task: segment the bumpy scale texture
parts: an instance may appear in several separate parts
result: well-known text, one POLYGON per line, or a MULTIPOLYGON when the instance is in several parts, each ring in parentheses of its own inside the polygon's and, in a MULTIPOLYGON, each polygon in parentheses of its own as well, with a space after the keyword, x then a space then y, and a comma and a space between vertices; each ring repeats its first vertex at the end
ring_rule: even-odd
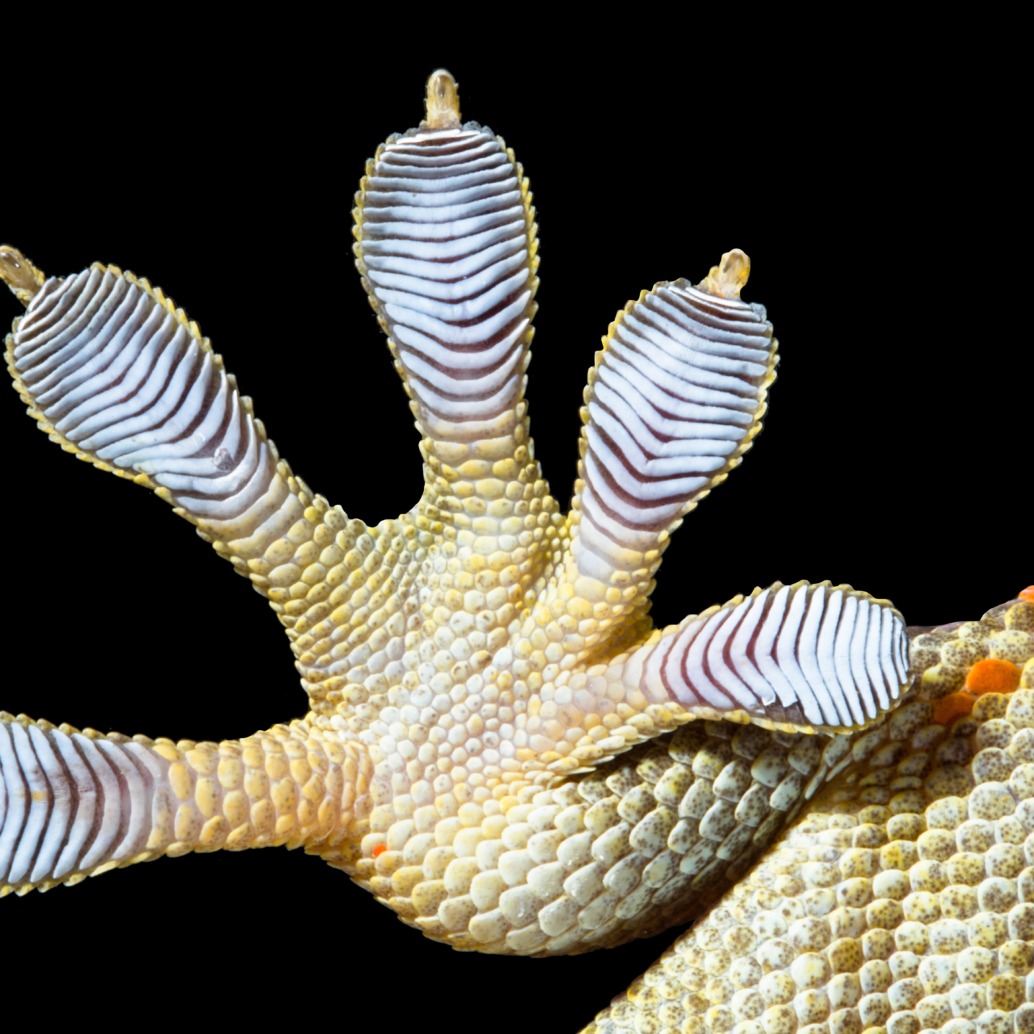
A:
POLYGON ((1034 602, 1020 601, 991 610, 982 620, 918 635, 913 642, 914 688, 890 718, 853 739, 845 765, 761 862, 586 1031, 611 1032, 713 1031, 752 1034, 882 1031, 899 1034, 931 1030, 974 1033, 1034 1031, 1034 602))
POLYGON ((735 467, 759 429, 775 367, 775 342, 763 308, 739 300, 750 264, 731 251, 701 284, 661 283, 620 312, 590 373, 572 514, 562 516, 533 456, 524 395, 538 267, 535 217, 524 173, 502 141, 475 123, 461 124, 453 79, 442 72, 430 78, 426 122, 380 148, 356 195, 356 262, 388 340, 422 438, 424 494, 412 512, 368 528, 297 480, 198 327, 147 281, 104 265, 49 281, 14 248, 0 248, 0 275, 28 309, 7 340, 8 366, 32 416, 65 450, 155 490, 268 599, 287 631, 311 708, 303 719, 223 744, 121 737, 0 715, 0 889, 23 894, 164 855, 275 845, 300 846, 343 869, 425 934, 464 949, 543 955, 616 944, 686 919, 744 875, 805 803, 805 817, 715 911, 597 1022, 597 1030, 918 1029, 936 1014, 976 1023, 1023 1018, 1030 937, 1025 925, 1024 706, 1010 673, 1031 687, 1031 605, 915 641, 911 667, 919 686, 894 710, 908 677, 907 632, 892 606, 842 585, 777 585, 657 631, 647 609, 662 551, 687 512, 735 467), (982 695, 965 681, 992 658, 1000 691, 982 695))

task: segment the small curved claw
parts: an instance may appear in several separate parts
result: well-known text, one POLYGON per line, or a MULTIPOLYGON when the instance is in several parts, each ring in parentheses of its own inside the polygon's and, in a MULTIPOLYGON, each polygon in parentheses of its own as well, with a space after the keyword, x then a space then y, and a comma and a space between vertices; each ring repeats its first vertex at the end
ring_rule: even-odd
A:
POLYGON ((459 104, 458 86, 453 76, 446 69, 437 69, 428 79, 426 90, 426 114, 424 125, 432 129, 454 128, 460 125, 461 119, 459 104))
POLYGON ((17 249, 8 245, 0 245, 0 281, 4 282, 23 305, 27 306, 46 280, 43 272, 36 267, 17 249))
POLYGON ((735 249, 723 255, 719 264, 711 268, 707 277, 697 285, 699 290, 709 294, 728 299, 739 298, 742 290, 749 278, 751 265, 749 257, 740 249, 735 249))

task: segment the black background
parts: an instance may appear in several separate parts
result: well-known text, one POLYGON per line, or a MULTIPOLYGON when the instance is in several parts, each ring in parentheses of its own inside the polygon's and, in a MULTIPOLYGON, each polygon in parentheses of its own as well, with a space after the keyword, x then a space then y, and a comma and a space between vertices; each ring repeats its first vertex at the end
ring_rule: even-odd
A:
MULTIPOLYGON (((979 76, 945 57, 917 70, 908 51, 882 44, 862 61, 834 51, 777 67, 759 38, 733 66, 701 39, 675 58, 643 50, 629 65, 581 55, 581 40, 529 72, 532 37, 518 56, 427 44, 415 54, 347 54, 319 43, 319 26, 302 33, 269 28, 233 49, 205 45, 202 29, 170 50, 144 48, 58 69, 34 49, 38 81, 10 107, 0 204, 0 235, 52 274, 71 274, 95 259, 115 263, 161 285, 209 334, 294 470, 351 514, 372 521, 407 510, 419 495, 419 459, 407 407, 352 266, 350 205, 364 162, 383 138, 420 120, 424 77, 440 63, 460 79, 463 114, 503 134, 529 172, 539 213, 542 287, 528 394, 537 449, 557 496, 570 496, 585 371, 614 311, 658 279, 699 278, 733 245, 749 252, 755 269, 745 297, 766 304, 784 354, 764 430, 742 467, 686 521, 661 569, 654 616, 662 624, 772 580, 840 580, 893 599, 912 624, 975 617, 1033 580, 1029 512, 1032 360, 1020 256, 1013 245, 1019 185, 1007 103, 981 104, 979 76)), ((420 1030, 438 1015, 450 1029, 572 1032, 661 952, 668 938, 611 952, 546 961, 460 955, 426 941, 317 859, 276 850, 167 860, 2 905, 0 929, 9 975, 56 974, 69 995, 116 996, 129 1016, 161 1010, 152 986, 168 982, 173 1017, 196 979, 230 1009, 284 1011, 309 1024, 321 999, 343 1029, 420 1030)), ((75 462, 34 431, 12 392, 0 410, 4 439, 8 654, 16 673, 5 681, 0 707, 82 727, 201 739, 239 736, 306 710, 283 633, 260 599, 149 493, 75 462)), ((3 324, 19 310, 10 297, 0 301, 3 324)))

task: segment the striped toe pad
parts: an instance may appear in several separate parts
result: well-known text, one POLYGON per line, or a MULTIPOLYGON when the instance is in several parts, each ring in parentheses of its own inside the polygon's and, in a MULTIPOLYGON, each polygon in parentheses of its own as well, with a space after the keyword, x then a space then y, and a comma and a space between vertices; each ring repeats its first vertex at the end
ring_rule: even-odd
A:
POLYGON ((8 362, 20 392, 45 430, 63 445, 100 466, 164 491, 195 520, 232 520, 257 504, 275 477, 277 457, 236 384, 197 327, 161 293, 145 282, 111 267, 96 265, 72 277, 48 280, 32 301, 8 343, 8 362))
POLYGON ((908 674, 908 642, 902 617, 887 603, 847 587, 801 583, 790 586, 777 584, 687 621, 655 645, 645 663, 643 676, 689 710, 709 716, 747 718, 765 725, 838 729, 858 727, 868 724, 897 701, 908 674))
POLYGON ((536 286, 535 230, 526 179, 505 144, 488 130, 471 123, 450 129, 420 128, 390 139, 371 162, 356 199, 356 251, 359 268, 416 406, 418 425, 431 439, 470 442, 512 433, 516 405, 522 393, 536 286))
POLYGON ((668 531, 736 465, 760 429, 776 361, 776 343, 763 307, 709 294, 683 281, 659 284, 626 307, 611 326, 590 376, 579 485, 573 505, 580 515, 576 553, 580 572, 606 582, 615 570, 633 571, 650 564, 653 550, 662 550, 668 531))

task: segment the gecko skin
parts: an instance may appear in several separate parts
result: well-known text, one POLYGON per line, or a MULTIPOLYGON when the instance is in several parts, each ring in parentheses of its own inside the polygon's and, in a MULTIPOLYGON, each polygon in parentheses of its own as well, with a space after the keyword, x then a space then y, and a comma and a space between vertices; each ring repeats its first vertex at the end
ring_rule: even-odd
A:
MULTIPOLYGON (((759 428, 774 373, 774 341, 762 310, 738 301, 748 268, 742 253, 730 253, 698 289, 682 282, 657 285, 613 324, 591 377, 573 512, 565 518, 548 492, 532 453, 523 392, 534 309, 537 242, 530 196, 519 167, 493 134, 459 122, 454 85, 443 73, 429 83, 428 121, 381 148, 357 197, 357 261, 404 381, 423 444, 425 488, 419 505, 402 517, 370 528, 330 506, 290 473, 199 331, 145 282, 99 266, 63 281, 47 281, 13 248, 0 252, 0 271, 29 309, 8 342, 9 365, 31 412, 63 446, 98 465, 156 489, 268 597, 288 632, 312 709, 302 721, 217 745, 86 734, 6 716, 1 732, 0 878, 10 890, 42 888, 167 854, 268 845, 302 846, 345 870, 426 934, 461 948, 545 955, 620 943, 683 919, 748 868, 806 798, 864 780, 889 740, 941 734, 957 712, 937 711, 966 680, 965 665, 1003 652, 1017 672, 1031 654, 1023 602, 971 635, 976 653, 947 661, 925 653, 916 670, 942 666, 900 711, 883 719, 907 680, 901 618, 887 605, 845 587, 780 586, 655 631, 646 614, 660 555, 684 514, 734 467, 759 428)), ((694 1024, 848 1023, 882 1013, 848 990, 823 1019, 812 990, 812 958, 784 967, 803 984, 782 1000, 646 976, 599 1029, 693 1029, 694 1024)), ((1016 952, 987 969, 988 1010, 1003 1012, 994 976, 1015 976, 1016 952)), ((771 962, 737 933, 733 954, 764 969, 771 962)), ((705 964, 688 948, 679 974, 732 960, 713 955, 705 964)))

